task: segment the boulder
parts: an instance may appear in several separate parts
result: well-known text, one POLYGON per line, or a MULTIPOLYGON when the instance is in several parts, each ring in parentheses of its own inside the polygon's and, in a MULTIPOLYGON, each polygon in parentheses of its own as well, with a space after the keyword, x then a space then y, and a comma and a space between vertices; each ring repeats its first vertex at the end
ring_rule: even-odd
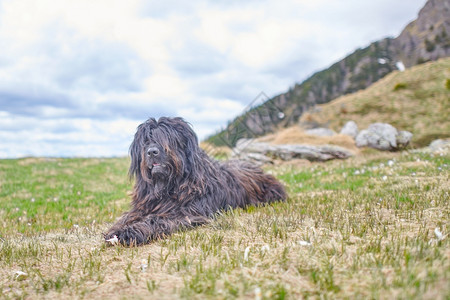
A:
POLYGON ((432 141, 429 146, 429 148, 433 151, 438 151, 445 148, 449 148, 450 146, 450 139, 439 139, 432 141))
POLYGON ((373 123, 366 129, 359 132, 355 139, 356 146, 361 147, 369 147, 385 151, 393 151, 401 149, 408 145, 412 137, 412 133, 405 131, 399 131, 391 125, 386 123, 373 123))
POLYGON ((273 160, 269 157, 263 154, 259 153, 247 153, 244 155, 239 155, 238 158, 255 164, 259 166, 266 164, 272 164, 273 162, 273 160))
POLYGON ((353 121, 348 121, 343 127, 340 132, 340 134, 346 135, 350 136, 355 139, 358 134, 358 128, 357 124, 353 121))
POLYGON ((445 155, 450 153, 450 138, 446 138, 448 139, 438 139, 431 142, 429 146, 423 148, 412 150, 412 152, 417 153, 417 152, 426 153, 431 153, 441 155, 445 155))
POLYGON ((254 162, 258 164, 272 163, 276 160, 288 161, 298 159, 306 159, 310 161, 325 161, 333 159, 345 159, 354 155, 352 152, 347 149, 338 146, 330 145, 322 145, 318 146, 314 145, 302 145, 298 144, 288 145, 273 145, 265 143, 248 140, 238 141, 237 145, 233 150, 233 156, 236 158, 254 162))
POLYGON ((399 131, 397 137, 396 136, 397 146, 399 148, 404 148, 409 145, 413 135, 411 132, 407 131, 399 131))
POLYGON ((341 147, 332 145, 302 145, 279 145, 276 147, 276 151, 269 153, 271 157, 279 158, 283 160, 302 159, 306 159, 310 161, 325 161, 333 159, 345 159, 354 155, 351 151, 341 147))

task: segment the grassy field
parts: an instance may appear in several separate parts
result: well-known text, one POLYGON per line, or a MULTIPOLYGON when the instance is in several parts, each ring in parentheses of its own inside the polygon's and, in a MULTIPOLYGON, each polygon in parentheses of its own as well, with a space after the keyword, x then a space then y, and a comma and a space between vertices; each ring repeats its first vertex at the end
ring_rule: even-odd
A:
POLYGON ((261 299, 297 299, 301 298, 450 299, 450 246, 448 234, 450 227, 449 191, 450 157, 448 152, 443 154, 367 152, 346 161, 273 167, 268 169, 286 184, 290 195, 287 202, 264 207, 251 207, 223 213, 209 224, 138 248, 108 247, 103 244, 102 233, 128 206, 131 184, 126 177, 128 159, 38 159, 0 160, 0 294, 2 298, 60 298, 157 299, 198 298, 229 299, 238 298, 261 299))

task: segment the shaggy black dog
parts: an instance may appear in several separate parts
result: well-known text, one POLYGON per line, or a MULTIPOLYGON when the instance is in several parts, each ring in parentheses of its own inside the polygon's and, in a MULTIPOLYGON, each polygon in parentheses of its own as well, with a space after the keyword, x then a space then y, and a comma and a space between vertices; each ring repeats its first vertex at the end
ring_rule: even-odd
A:
POLYGON ((283 185, 270 175, 264 174, 262 170, 248 163, 237 161, 218 162, 210 158, 198 145, 198 140, 190 125, 181 118, 169 118, 163 117, 156 121, 153 117, 139 126, 130 147, 131 163, 129 170, 130 177, 135 178, 135 182, 130 211, 126 212, 110 229, 105 235, 106 240, 119 242, 124 245, 139 245, 170 234, 178 229, 185 227, 191 227, 205 223, 221 210, 286 200, 286 194, 283 185))

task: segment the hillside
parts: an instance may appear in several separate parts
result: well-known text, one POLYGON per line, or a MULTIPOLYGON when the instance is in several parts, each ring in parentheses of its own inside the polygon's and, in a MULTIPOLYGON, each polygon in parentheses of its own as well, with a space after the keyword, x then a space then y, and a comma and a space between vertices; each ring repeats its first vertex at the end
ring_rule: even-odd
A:
POLYGON ((216 145, 227 145, 234 146, 237 140, 244 137, 255 137, 267 134, 282 128, 296 124, 304 112, 318 104, 326 103, 343 95, 350 94, 368 87, 388 74, 398 69, 402 64, 408 67, 450 56, 450 0, 429 0, 418 14, 418 18, 407 26, 397 38, 386 38, 373 43, 367 47, 359 49, 327 69, 316 73, 300 84, 296 84, 288 91, 272 98, 261 105, 252 108, 230 122, 226 129, 208 138, 207 141, 216 145))
POLYGON ((319 105, 305 113, 300 120, 300 124, 312 123, 331 128, 338 132, 347 121, 352 120, 357 123, 360 129, 365 128, 370 124, 376 122, 387 122, 402 130, 408 130, 414 134, 412 142, 414 146, 424 146, 434 139, 450 136, 450 76, 450 57, 434 62, 427 63, 410 68, 403 72, 395 71, 366 89, 334 100, 330 103, 319 105))

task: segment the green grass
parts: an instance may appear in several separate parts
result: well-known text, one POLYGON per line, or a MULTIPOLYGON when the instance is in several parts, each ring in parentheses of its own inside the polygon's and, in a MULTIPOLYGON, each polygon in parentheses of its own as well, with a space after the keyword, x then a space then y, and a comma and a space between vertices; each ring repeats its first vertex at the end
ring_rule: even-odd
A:
POLYGON ((3 224, 2 235, 17 232, 27 235, 50 230, 63 228, 68 229, 76 225, 81 226, 96 222, 102 223, 110 220, 117 215, 117 211, 121 211, 127 203, 127 190, 132 188, 126 177, 127 159, 37 159, 31 158, 19 160, 2 160, 0 164, 0 198, 1 203, 0 214, 3 224))
POLYGON ((448 299, 450 295, 450 246, 448 234, 450 226, 449 192, 450 158, 448 154, 403 153, 371 153, 344 161, 317 163, 302 167, 288 166, 274 167, 268 170, 285 183, 289 192, 288 202, 262 207, 250 207, 222 213, 207 225, 192 230, 179 232, 166 239, 138 248, 106 247, 102 240, 102 233, 128 206, 131 185, 126 176, 129 159, 36 159, 0 160, 0 294, 2 298, 156 298, 219 299, 254 298, 260 294, 263 299, 336 298, 353 298, 448 299), (434 232, 437 227, 445 236, 439 241, 434 232), (27 274, 18 276, 16 270, 27 274))

